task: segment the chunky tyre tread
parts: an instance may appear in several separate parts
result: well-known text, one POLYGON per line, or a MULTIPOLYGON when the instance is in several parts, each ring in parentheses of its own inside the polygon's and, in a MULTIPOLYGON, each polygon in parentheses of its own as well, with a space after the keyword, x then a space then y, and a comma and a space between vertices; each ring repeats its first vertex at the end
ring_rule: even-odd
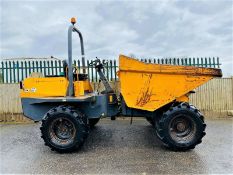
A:
POLYGON ((206 135, 205 131, 206 125, 204 122, 204 117, 198 109, 194 106, 184 102, 185 103, 181 103, 178 105, 170 108, 168 111, 164 112, 162 116, 157 123, 156 127, 156 131, 158 138, 162 141, 165 146, 172 150, 177 151, 183 151, 191 149, 194 149, 196 145, 201 143, 202 142, 202 138, 206 135), (165 120, 170 117, 170 115, 175 111, 180 110, 183 109, 187 109, 195 113, 197 117, 201 120, 202 124, 203 131, 202 129, 200 136, 196 142, 191 145, 190 145, 186 147, 179 147, 173 144, 165 137, 163 128, 165 120))
POLYGON ((61 106, 64 111, 66 107, 67 108, 68 108, 72 114, 77 113, 79 117, 80 117, 84 124, 83 126, 85 129, 85 131, 81 131, 85 134, 84 135, 86 139, 89 133, 89 126, 87 124, 87 120, 88 120, 86 116, 87 115, 85 115, 79 111, 74 108, 75 107, 63 105, 61 106))
POLYGON ((60 105, 62 106, 55 107, 50 110, 47 112, 42 120, 42 124, 40 128, 41 132, 41 137, 44 141, 46 146, 48 146, 50 147, 52 151, 56 151, 61 153, 66 152, 71 152, 75 150, 81 146, 84 142, 84 141, 87 137, 89 132, 89 128, 87 124, 87 117, 77 110, 75 110, 72 106, 60 105), (58 112, 64 112, 75 117, 75 118, 79 125, 82 131, 81 137, 77 139, 77 138, 73 141, 75 142, 74 146, 67 149, 57 148, 50 143, 49 138, 47 138, 47 132, 46 134, 47 127, 48 127, 46 122, 47 122, 49 118, 53 116, 53 115, 58 112))

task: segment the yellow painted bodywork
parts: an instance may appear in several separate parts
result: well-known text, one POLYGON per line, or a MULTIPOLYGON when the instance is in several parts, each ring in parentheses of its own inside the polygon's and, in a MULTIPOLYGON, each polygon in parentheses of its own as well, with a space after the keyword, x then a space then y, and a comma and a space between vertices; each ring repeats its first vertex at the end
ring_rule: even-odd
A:
POLYGON ((176 101, 181 102, 189 102, 189 98, 188 94, 186 94, 180 97, 176 98, 176 101))
MULTIPOLYGON (((38 78, 34 78, 28 77, 30 78, 26 78, 23 82, 23 89, 20 90, 20 95, 22 98, 25 97, 51 97, 63 97, 67 95, 67 90, 69 82, 68 82, 67 78, 63 77, 52 77, 38 78)), ((75 81, 74 84, 74 89, 75 97, 81 96, 85 95, 85 92, 89 92, 87 93, 93 92, 91 85, 89 81, 75 81)))
POLYGON ((62 97, 66 96, 66 93, 68 85, 68 80, 64 77, 52 77, 36 78, 28 77, 30 78, 26 78, 23 82, 23 89, 21 89, 20 94, 21 97, 62 97))
POLYGON ((192 90, 203 84, 211 79, 215 76, 221 76, 221 69, 205 68, 186 66, 182 66, 170 65, 156 64, 144 63, 128 57, 120 55, 119 60, 119 70, 118 75, 120 79, 121 88, 121 92, 128 107, 150 111, 153 111, 175 100, 178 101, 188 101, 187 94, 192 90))
POLYGON ((85 91, 86 92, 90 93, 93 92, 93 90, 89 81, 75 81, 74 84, 74 88, 75 96, 80 96, 85 95, 85 91))

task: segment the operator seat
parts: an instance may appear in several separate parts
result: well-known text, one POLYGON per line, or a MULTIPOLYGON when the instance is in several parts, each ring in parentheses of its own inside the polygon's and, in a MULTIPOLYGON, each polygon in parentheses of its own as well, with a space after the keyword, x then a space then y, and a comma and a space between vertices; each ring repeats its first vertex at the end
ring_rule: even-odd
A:
MULTIPOLYGON (((67 60, 64 60, 62 61, 63 65, 64 76, 66 77, 67 74, 68 76, 68 65, 67 60)), ((83 81, 88 80, 88 74, 78 73, 78 79, 79 81, 83 81)), ((77 81, 77 74, 74 70, 73 75, 73 80, 76 81, 77 81)))

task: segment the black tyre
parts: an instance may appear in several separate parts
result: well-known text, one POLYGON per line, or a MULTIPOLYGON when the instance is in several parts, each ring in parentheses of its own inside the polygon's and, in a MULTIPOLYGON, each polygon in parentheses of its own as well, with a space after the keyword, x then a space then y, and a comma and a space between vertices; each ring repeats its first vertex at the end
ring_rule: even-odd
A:
POLYGON ((51 149, 60 152, 69 152, 73 151, 78 148, 83 144, 85 138, 87 137, 88 131, 87 125, 85 123, 86 117, 78 111, 69 106, 58 106, 48 111, 42 121, 41 129, 42 137, 45 143, 45 145, 49 146, 51 149))
POLYGON ((202 142, 202 139, 205 134, 204 130, 205 132, 206 125, 204 122, 204 118, 203 116, 198 109, 193 106, 188 104, 189 103, 183 103, 171 108, 163 114, 156 125, 156 131, 159 138, 164 144, 164 145, 173 150, 187 150, 195 148, 196 145, 202 142))
POLYGON ((89 126, 92 128, 99 122, 100 118, 91 118, 93 119, 89 119, 89 126))

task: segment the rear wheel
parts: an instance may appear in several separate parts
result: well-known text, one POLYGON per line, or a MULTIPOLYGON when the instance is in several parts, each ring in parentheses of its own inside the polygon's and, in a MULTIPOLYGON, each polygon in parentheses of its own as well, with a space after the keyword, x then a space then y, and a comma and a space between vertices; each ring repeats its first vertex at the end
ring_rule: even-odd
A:
POLYGON ((42 121, 41 129, 42 137, 45 142, 45 145, 49 146, 52 150, 55 150, 59 152, 70 152, 76 149, 82 145, 84 141, 85 138, 87 137, 88 131, 87 125, 85 123, 85 116, 83 115, 78 111, 69 106, 61 106, 54 108, 47 112, 43 120, 42 121))
POLYGON ((157 134, 160 139, 164 144, 166 146, 171 149, 176 150, 186 150, 195 148, 197 144, 201 143, 202 139, 205 134, 205 130, 206 124, 205 125, 203 116, 197 108, 188 104, 189 103, 182 103, 174 107, 172 107, 167 111, 166 111, 158 121, 156 125, 156 130, 157 134))
POLYGON ((89 126, 92 128, 99 122, 100 118, 91 118, 93 119, 89 119, 89 126))

